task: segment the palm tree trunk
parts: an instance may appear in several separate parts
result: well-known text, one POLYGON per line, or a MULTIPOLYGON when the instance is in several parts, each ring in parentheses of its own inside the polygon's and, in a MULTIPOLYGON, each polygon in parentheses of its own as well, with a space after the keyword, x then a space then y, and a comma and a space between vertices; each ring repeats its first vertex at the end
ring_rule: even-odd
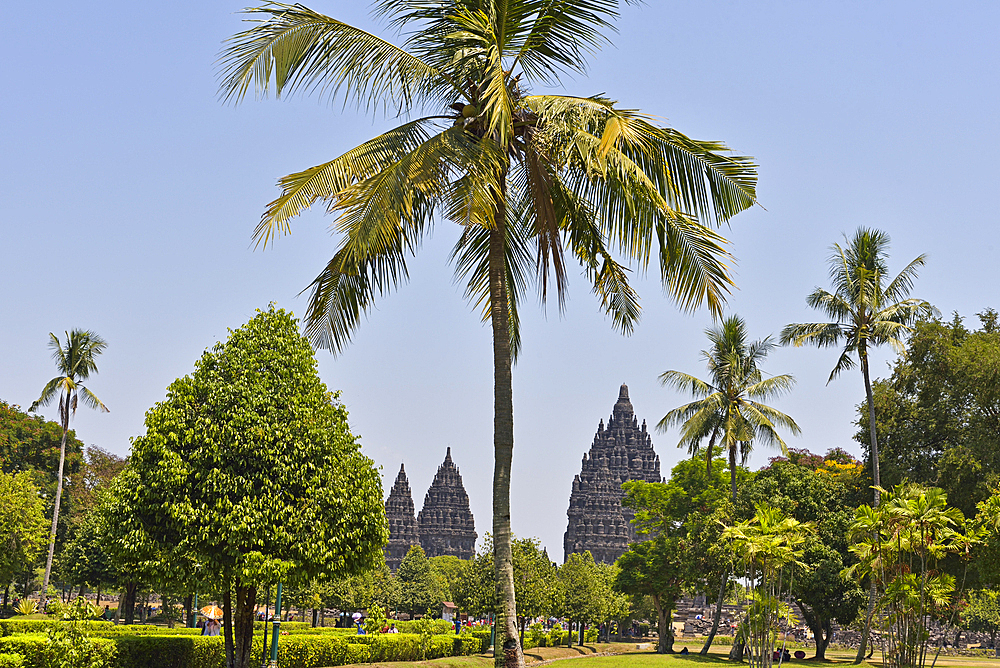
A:
POLYGON ((700 652, 701 655, 707 655, 717 633, 719 626, 725 597, 725 593, 729 575, 727 569, 722 579, 714 613, 712 627, 700 652))
POLYGON ((48 552, 42 587, 43 595, 47 595, 47 589, 49 584, 54 553, 54 548, 62 494, 65 456, 66 444, 69 426, 69 403, 70 399, 68 394, 64 394, 60 401, 61 420, 63 429, 61 440, 60 457, 57 480, 57 488, 55 497, 48 552))
POLYGON ((489 281, 494 361, 494 441, 495 461, 493 485, 493 525, 494 563, 500 612, 494 654, 496 667, 523 668, 524 660, 518 636, 516 606, 513 576, 510 519, 510 484, 513 449, 512 358, 505 257, 506 237, 506 187, 506 170, 500 176, 501 192, 497 198, 494 225, 489 237, 489 281))
MULTIPOLYGON (((880 474, 879 457, 873 395, 870 379, 868 358, 865 343, 861 342, 859 346, 859 354, 865 386, 869 415, 870 457, 872 461, 874 489, 874 502, 873 507, 878 508, 880 504, 880 474)), ((875 582, 873 577, 870 589, 865 623, 863 628, 858 651, 854 663, 859 664, 864 660, 869 639, 877 592, 875 582)))

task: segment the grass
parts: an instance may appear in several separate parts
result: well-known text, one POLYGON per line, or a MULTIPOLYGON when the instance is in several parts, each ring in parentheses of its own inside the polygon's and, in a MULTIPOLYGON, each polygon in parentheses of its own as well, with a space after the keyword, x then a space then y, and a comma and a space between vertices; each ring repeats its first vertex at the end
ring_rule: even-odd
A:
MULTIPOLYGON (((527 665, 558 661, 558 668, 694 668, 694 664, 711 664, 726 665, 735 668, 740 665, 728 662, 728 646, 714 646, 708 656, 698 655, 702 643, 679 640, 674 646, 676 653, 686 646, 691 653, 687 655, 674 654, 660 655, 648 650, 636 650, 636 643, 588 644, 581 646, 531 649, 524 653, 527 665), (595 654, 612 652, 615 656, 595 656, 595 654)), ((472 656, 453 657, 417 662, 386 662, 363 665, 369 668, 491 668, 494 664, 491 653, 472 656)), ((936 668, 1000 668, 1000 659, 960 656, 942 656, 938 659, 936 668)), ((856 651, 846 650, 828 650, 826 664, 840 664, 845 668, 852 665, 856 651)), ((794 659, 782 663, 790 668, 808 668, 818 663, 809 659, 799 660, 794 659)), ((883 668, 877 653, 873 660, 861 664, 861 668, 883 668)), ((812 650, 806 650, 808 655, 812 655, 812 650)))

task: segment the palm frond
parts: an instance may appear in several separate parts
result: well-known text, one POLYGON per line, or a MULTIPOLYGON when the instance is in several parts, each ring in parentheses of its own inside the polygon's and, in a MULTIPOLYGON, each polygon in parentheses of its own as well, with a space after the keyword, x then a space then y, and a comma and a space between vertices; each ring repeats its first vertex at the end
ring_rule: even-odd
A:
POLYGON ((838 323, 802 323, 798 324, 791 324, 782 329, 780 340, 783 345, 792 344, 797 347, 807 343, 821 347, 837 345, 845 336, 844 327, 838 323))
POLYGON ((81 386, 79 391, 79 395, 82 396, 83 402, 85 405, 93 409, 99 410, 103 412, 110 412, 106 405, 91 391, 88 388, 81 386))
POLYGON ((39 406, 46 406, 50 404, 53 399, 57 397, 63 388, 63 384, 66 379, 63 375, 50 380, 44 387, 38 399, 33 402, 29 408, 29 412, 35 412, 39 406))
POLYGON ((903 300, 908 296, 912 289, 919 269, 925 265, 927 257, 926 254, 922 254, 905 266, 894 279, 884 289, 883 293, 885 301, 894 302, 903 300))
POLYGON ((429 126, 434 122, 434 118, 422 118, 404 124, 366 142, 328 162, 281 178, 277 184, 282 188, 282 194, 268 205, 254 233, 256 244, 266 246, 278 234, 286 234, 290 232, 289 220, 296 216, 319 199, 325 199, 335 204, 340 194, 351 185, 371 177, 394 164, 407 154, 413 151, 429 138, 429 126))
POLYGON ((717 389, 710 384, 694 376, 675 370, 669 370, 658 376, 661 386, 668 387, 672 387, 681 392, 697 396, 705 397, 717 391, 717 389))
POLYGON ((366 109, 398 107, 408 108, 425 97, 443 98, 464 94, 447 75, 400 48, 375 35, 302 6, 272 2, 246 11, 257 25, 230 38, 221 56, 221 88, 225 100, 240 101, 252 87, 263 97, 272 86, 277 96, 286 91, 318 92, 333 99, 343 94, 345 100, 353 100, 366 109))

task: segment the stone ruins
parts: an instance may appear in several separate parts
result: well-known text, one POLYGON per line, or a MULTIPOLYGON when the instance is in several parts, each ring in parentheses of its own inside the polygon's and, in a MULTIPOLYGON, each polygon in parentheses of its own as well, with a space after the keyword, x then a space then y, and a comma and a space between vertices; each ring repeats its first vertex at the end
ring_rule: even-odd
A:
POLYGON ((443 463, 439 466, 434 479, 425 496, 424 505, 418 516, 414 520, 414 506, 408 481, 402 466, 386 502, 386 513, 390 531, 390 538, 385 548, 386 560, 390 568, 396 570, 412 545, 420 545, 429 557, 449 555, 469 560, 474 557, 477 535, 468 497, 458 469, 453 463, 449 446, 443 463))
POLYGON ((650 482, 661 482, 659 457, 654 452, 645 419, 639 427, 628 393, 628 386, 623 384, 606 429, 602 418, 588 454, 584 453, 581 473, 574 478, 568 513, 568 526, 564 536, 564 560, 571 554, 589 550, 597 562, 612 563, 627 550, 628 543, 637 539, 630 522, 635 513, 620 504, 624 494, 620 487, 626 480, 644 480, 650 482))

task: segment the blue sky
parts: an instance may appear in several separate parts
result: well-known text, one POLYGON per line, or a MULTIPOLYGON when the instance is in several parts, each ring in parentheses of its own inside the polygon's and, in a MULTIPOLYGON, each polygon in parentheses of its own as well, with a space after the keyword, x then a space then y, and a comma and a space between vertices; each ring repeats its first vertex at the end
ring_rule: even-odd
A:
MULTIPOLYGON (((0 104, 0 399, 27 407, 54 372, 46 345, 48 334, 76 327, 96 330, 110 342, 91 387, 113 411, 105 416, 82 410, 74 422, 83 441, 123 454, 143 427, 143 414, 205 349, 271 302, 301 314, 306 299, 297 297, 333 252, 329 221, 317 207, 294 222, 293 233, 266 251, 253 250, 250 235, 280 176, 337 156, 393 122, 306 97, 225 105, 218 99, 215 61, 224 39, 241 29, 240 2, 173 2, 168 6, 111 0, 96 6, 64 2, 7 6, 0 52, 5 85, 0 104)), ((565 89, 575 94, 605 93, 625 107, 642 109, 692 137, 724 141, 760 163, 759 207, 737 216, 726 234, 739 261, 731 310, 745 317, 755 338, 777 333, 787 322, 815 320, 803 299, 816 285, 825 285, 828 247, 862 224, 891 234, 893 271, 921 253, 930 255, 913 294, 969 318, 995 302, 998 75, 996 2, 669 2, 650 0, 644 7, 625 7, 614 44, 593 58, 589 74, 565 78, 565 89)), ((449 445, 465 479, 481 536, 490 526, 492 379, 489 332, 463 298, 446 259, 458 231, 442 222, 410 266, 411 282, 380 303, 343 356, 318 353, 323 379, 342 394, 366 453, 382 466, 387 488, 405 461, 417 507, 449 445)), ((687 399, 657 385, 657 375, 668 368, 701 375, 707 313, 683 314, 665 299, 654 277, 638 279, 644 318, 629 339, 616 334, 579 276, 573 276, 566 315, 528 305, 524 312, 524 351, 514 375, 516 444, 513 489, 514 532, 540 538, 554 558, 560 554, 571 482, 600 419, 609 415, 621 383, 628 382, 638 417, 652 423, 687 399)), ((788 444, 820 452, 838 446, 854 451, 855 407, 864 395, 859 373, 825 384, 836 352, 781 348, 766 362, 766 371, 796 375, 797 389, 775 404, 798 420, 804 432, 788 444)), ((360 3, 320 0, 310 7, 388 36, 360 3)), ((665 474, 681 456, 675 432, 652 436, 665 474)), ((893 354, 884 350, 872 366, 884 376, 893 354)))

